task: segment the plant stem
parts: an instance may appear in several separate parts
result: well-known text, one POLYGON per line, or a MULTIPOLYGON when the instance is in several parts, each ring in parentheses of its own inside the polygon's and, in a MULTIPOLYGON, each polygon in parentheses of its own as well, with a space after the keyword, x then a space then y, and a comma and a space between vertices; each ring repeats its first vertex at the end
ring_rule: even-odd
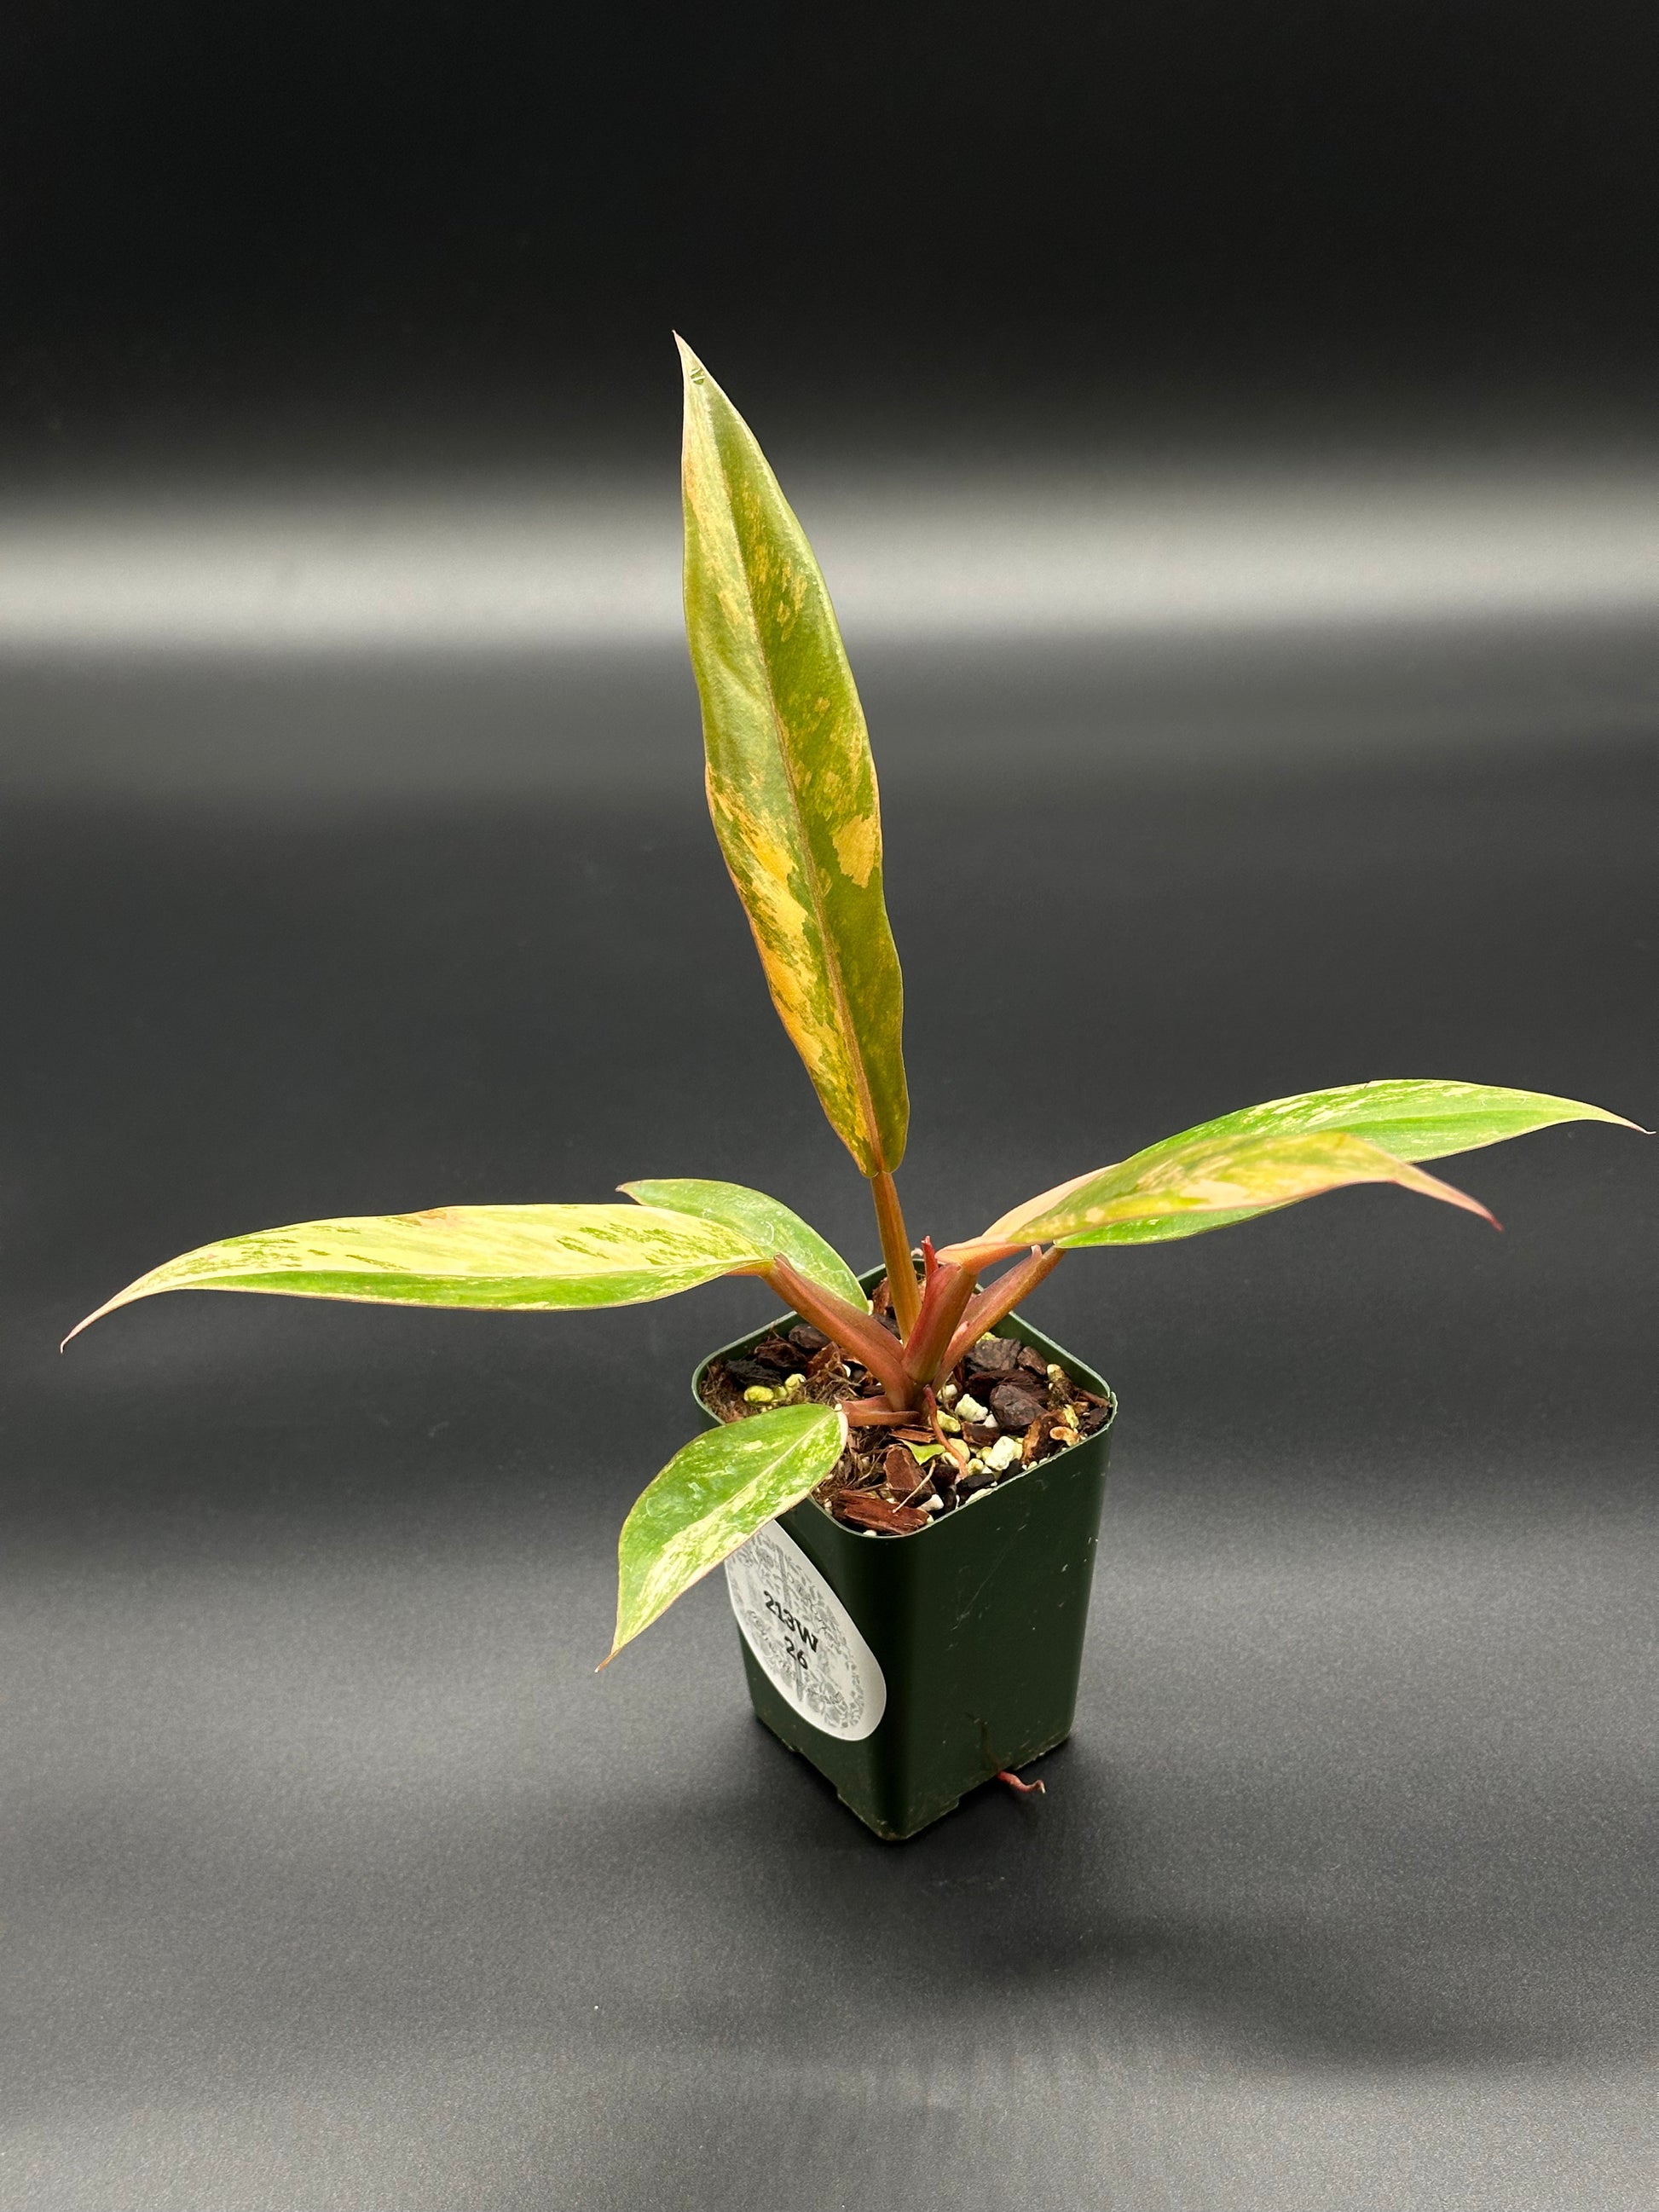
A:
POLYGON ((870 1179, 872 1192, 894 1315, 902 1336, 908 1338, 914 1327, 921 1303, 910 1255, 911 1246, 892 1174, 883 1170, 870 1179))
POLYGON ((1052 1246, 1046 1252, 1034 1247, 1029 1257, 977 1291, 968 1305, 945 1354, 941 1372, 953 1367, 976 1340, 996 1326, 1057 1266, 1064 1253, 1059 1246, 1052 1246))
POLYGON ((868 1314, 863 1313, 835 1293, 804 1276, 781 1254, 763 1273, 765 1279, 784 1301, 832 1339, 843 1352, 864 1364, 880 1382, 890 1406, 896 1410, 910 1409, 916 1401, 917 1386, 905 1367, 901 1343, 868 1314))
POLYGON ((931 1269, 916 1323, 905 1343, 904 1363, 908 1370, 920 1383, 935 1382, 946 1347, 953 1339, 975 1291, 975 1271, 939 1262, 931 1269))

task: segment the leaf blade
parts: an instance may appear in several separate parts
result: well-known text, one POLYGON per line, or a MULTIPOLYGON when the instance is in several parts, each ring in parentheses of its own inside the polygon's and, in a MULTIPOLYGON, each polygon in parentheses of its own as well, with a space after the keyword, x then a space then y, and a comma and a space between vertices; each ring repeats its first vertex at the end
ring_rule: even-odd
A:
POLYGON ((618 1599, 615 1635, 605 1663, 662 1613, 686 1589, 723 1560, 763 1523, 806 1496, 831 1469, 845 1448, 848 1424, 837 1407, 812 1405, 777 1409, 707 1431, 682 1448, 641 1494, 626 1519, 618 1541, 618 1599))
POLYGON ((178 1288, 228 1290, 384 1304, 543 1310, 635 1304, 675 1294, 728 1273, 754 1271, 769 1257, 724 1224, 653 1208, 609 1203, 602 1205, 440 1207, 413 1215, 337 1218, 239 1236, 197 1249, 146 1273, 81 1322, 71 1336, 124 1304, 178 1288))
POLYGON ((1477 1200, 1355 1134, 1340 1131, 1319 1131, 1304 1134, 1211 1139, 1193 1145, 1183 1153, 1166 1155, 1148 1170, 1128 1162, 1116 1172, 1117 1186, 1111 1188, 1108 1177, 1097 1177, 1039 1219, 1031 1234, 1067 1249, 1127 1241, 1121 1231, 1160 1222, 1224 1212, 1235 1220, 1246 1212, 1272 1210, 1339 1188, 1365 1182, 1389 1182, 1492 1218, 1477 1200))
MULTIPOLYGON (((1599 1107, 1549 1095, 1442 1079, 1390 1079, 1272 1100, 1229 1114, 1164 1139, 1122 1162, 1057 1186, 1000 1218, 978 1241, 1034 1241, 1050 1234, 1042 1225, 1068 1200, 1074 1204, 1085 1189, 1134 1170, 1142 1175, 1202 1142, 1338 1133, 1360 1137, 1400 1161, 1415 1162, 1474 1149, 1571 1121, 1594 1120, 1632 1128, 1639 1126, 1599 1107)), ((1296 1200, 1281 1199, 1121 1224, 1109 1241, 1120 1243, 1164 1241, 1218 1228, 1296 1200)))
POLYGON ((868 1298, 849 1265, 811 1225, 781 1202, 750 1188, 716 1181, 670 1178, 636 1180, 618 1187, 641 1204, 672 1212, 683 1212, 728 1226, 768 1255, 781 1254, 803 1274, 868 1312, 868 1298))
POLYGON ((750 924, 775 1006, 814 1085, 829 1119, 866 1176, 894 1170, 903 1155, 909 1111, 901 1043, 902 984, 884 903, 878 796, 864 716, 826 587, 810 545, 749 428, 689 348, 678 340, 684 371, 684 593, 687 635, 703 712, 708 805, 719 842, 750 924))

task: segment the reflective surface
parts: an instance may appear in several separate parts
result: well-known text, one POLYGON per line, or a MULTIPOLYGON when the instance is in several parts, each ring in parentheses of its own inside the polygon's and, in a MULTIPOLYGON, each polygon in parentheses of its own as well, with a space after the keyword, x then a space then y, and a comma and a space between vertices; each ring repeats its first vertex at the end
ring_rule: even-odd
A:
POLYGON ((1656 1143, 1580 1126, 1452 1164, 1505 1232, 1387 1190, 1356 1190, 1188 1243, 1067 1260, 1031 1311, 1121 1394, 1079 1729, 1036 1803, 984 1794, 906 1848, 877 1844, 749 1717, 734 1629, 713 1577, 599 1677, 624 1510, 694 1426, 689 1372, 767 1310, 741 1285, 590 1317, 415 1314, 199 1294, 149 1301, 55 1352, 75 1319, 167 1255, 238 1229, 459 1200, 606 1200, 624 1177, 726 1176, 774 1189, 861 1264, 875 1257, 866 1201, 776 1024, 708 825, 678 601, 676 327, 744 409, 813 538, 845 624, 881 774, 915 1116, 903 1188, 915 1232, 967 1234, 1036 1190, 1248 1102, 1384 1073, 1465 1076, 1595 1100, 1656 1124, 1655 856, 1659 820, 1659 210, 1653 9, 1257 4, 684 9, 314 6, 91 9, 24 0, 0 28, 0 2207, 52 2212, 1653 2212, 1656 1143))
MULTIPOLYGON (((181 1296, 113 1317, 58 1358, 64 1328, 143 1266, 212 1235, 322 1213, 487 1199, 603 1199, 624 1176, 710 1174, 769 1187, 862 1262, 874 1255, 862 1196, 774 1022, 698 799, 689 678, 662 673, 422 679, 358 667, 351 715, 444 773, 395 806, 349 776, 304 809, 233 775, 181 810, 17 793, 5 822, 4 1664, 6 2097, 0 2199, 20 2207, 1644 2207, 1651 2199, 1654 1271, 1659 1156, 1637 1137, 1575 1127, 1456 1164, 1506 1231, 1370 1189, 1167 1249, 1069 1260, 1032 1316, 1107 1372, 1121 1398, 1078 1731, 1036 1802, 986 1791, 909 1846, 876 1844, 752 1720, 718 1577, 599 1677, 622 1512, 694 1423, 685 1379, 698 1356, 761 1316, 742 1285, 620 1315, 493 1318, 181 1296), (601 775, 461 793, 453 749, 526 746, 538 716, 677 768, 614 799, 601 775)), ((890 902, 906 969, 915 1132, 904 1183, 916 1233, 969 1228, 1025 1192, 1249 1099, 1382 1073, 1469 1075, 1592 1098, 1652 1121, 1656 761, 1632 646, 1625 724, 1607 725, 1589 635, 1526 698, 1501 655, 1452 698, 1480 743, 1462 747, 1374 660, 1338 660, 1322 743, 1243 763, 1226 745, 1027 749, 1012 663, 958 714, 918 658, 865 684, 886 779, 890 902), (936 764, 953 719, 973 769, 954 789, 936 764)), ((12 700, 167 750, 192 683, 81 670, 12 700)), ((315 726, 300 673, 224 665, 213 696, 258 724, 247 753, 315 726)), ((1049 674, 1097 730, 1114 695, 1087 656, 1049 674)), ((1153 732, 1182 728, 1175 665, 1144 690, 1153 732)))

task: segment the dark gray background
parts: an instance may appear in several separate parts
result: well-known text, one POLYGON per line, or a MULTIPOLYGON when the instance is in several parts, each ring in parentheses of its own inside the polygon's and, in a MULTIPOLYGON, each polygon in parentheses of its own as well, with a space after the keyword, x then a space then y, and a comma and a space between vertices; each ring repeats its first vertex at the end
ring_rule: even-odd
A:
POLYGON ((144 1267, 216 1234, 313 1216, 489 1199, 597 1199, 639 1174, 752 1180, 872 1260, 865 1197, 775 1023, 702 809, 696 707, 673 624, 677 322, 750 415, 825 555, 880 759, 916 1127, 902 1182, 915 1233, 963 1234, 1029 1192, 1235 1104, 1376 1073, 1467 1076, 1589 1097, 1652 1124, 1659 755, 1650 10, 1170 5, 1041 14, 907 6, 822 17, 450 9, 26 8, 9 20, 0 547, 1 1432, 5 1442, 0 1725, 0 2203, 18 2212, 440 2212, 1105 2208, 1119 2212, 1647 2212, 1654 2204, 1654 1146, 1582 1126, 1449 1164, 1505 1227, 1371 1189, 1166 1249, 1069 1260, 1031 1309, 1122 1396, 1078 1732, 1034 1802, 989 1790, 908 1846, 878 1845, 750 1719, 719 1579, 699 1588, 603 1676, 618 1521, 691 1425, 690 1366, 766 1310, 742 1285, 611 1316, 488 1318, 182 1296, 119 1314, 58 1358, 64 1330, 144 1267))
MULTIPOLYGON (((706 1583, 602 1678, 617 1521, 690 1426, 689 1366, 763 1310, 747 1287, 592 1318, 429 1316, 260 1300, 173 1298, 117 1317, 58 1358, 54 1340, 87 1305, 163 1254, 228 1229, 314 1213, 492 1197, 599 1197, 626 1173, 752 1176, 869 1259, 861 1194, 772 1019, 697 799, 690 708, 678 799, 293 817, 19 810, 8 825, 6 1759, 4 2202, 23 2206, 915 2205, 1641 2206, 1651 2202, 1653 1161, 1640 1139, 1579 1127, 1456 1164, 1506 1228, 1370 1191, 1167 1249, 1070 1261, 1034 1310, 1115 1380, 1122 1412, 1078 1730, 1036 1804, 988 1791, 909 1846, 878 1845, 749 1718, 722 1590, 706 1583)), ((1652 1098, 1652 751, 1648 750, 1026 787, 1017 769, 966 799, 900 781, 887 802, 894 919, 907 959, 917 1134, 906 1181, 915 1224, 954 1232, 1070 1170, 1243 1099, 1376 1071, 1449 1071, 1565 1089, 1641 1110, 1652 1098)))

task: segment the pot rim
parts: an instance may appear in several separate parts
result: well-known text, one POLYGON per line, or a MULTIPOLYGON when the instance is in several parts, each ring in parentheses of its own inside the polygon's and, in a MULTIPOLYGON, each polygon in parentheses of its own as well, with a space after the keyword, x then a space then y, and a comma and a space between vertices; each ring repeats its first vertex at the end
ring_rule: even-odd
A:
MULTIPOLYGON (((997 1325, 1000 1331, 1011 1324, 1050 1350, 1069 1374, 1075 1366, 1088 1378, 1085 1387, 1097 1389, 1107 1399, 1107 1419, 1088 1436, 1039 1462, 1010 1474, 981 1496, 999 1497, 1030 1474, 1060 1468, 1067 1458, 1105 1439, 1113 1429, 1119 1408, 1118 1395, 1105 1378, 1015 1310, 997 1325)), ((801 1317, 791 1310, 745 1332, 741 1337, 710 1351, 696 1364, 691 1379, 691 1395, 702 1414, 718 1426, 718 1418, 700 1395, 702 1378, 715 1360, 744 1352, 763 1336, 799 1322, 801 1317)), ((877 1535, 887 1542, 919 1538, 948 1524, 954 1516, 942 1515, 930 1519, 926 1528, 907 1532, 860 1532, 877 1535)), ((866 1291, 880 1281, 887 1271, 879 1264, 858 1277, 866 1291)), ((811 1492, 799 1503, 811 1504, 834 1527, 842 1527, 811 1492)))

